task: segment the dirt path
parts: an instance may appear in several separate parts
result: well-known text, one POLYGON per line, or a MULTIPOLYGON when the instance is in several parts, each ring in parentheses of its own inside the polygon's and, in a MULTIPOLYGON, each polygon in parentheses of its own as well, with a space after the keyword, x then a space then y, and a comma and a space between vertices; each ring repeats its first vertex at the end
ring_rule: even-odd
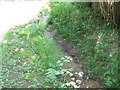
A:
POLYGON ((82 78, 78 77, 77 78, 78 80, 79 78, 82 82, 80 86, 77 88, 102 88, 105 86, 101 85, 103 84, 94 80, 90 79, 89 78, 87 74, 87 69, 86 71, 83 67, 84 65, 83 61, 80 56, 80 50, 79 52, 80 49, 76 47, 73 46, 72 42, 69 42, 69 41, 65 39, 61 36, 58 34, 54 33, 54 31, 49 30, 51 31, 46 31, 45 34, 46 36, 52 38, 56 41, 58 45, 65 54, 65 55, 70 56, 74 59, 71 61, 72 62, 66 64, 65 67, 66 68, 75 68, 75 71, 72 73, 79 72, 84 72, 84 76, 82 78))

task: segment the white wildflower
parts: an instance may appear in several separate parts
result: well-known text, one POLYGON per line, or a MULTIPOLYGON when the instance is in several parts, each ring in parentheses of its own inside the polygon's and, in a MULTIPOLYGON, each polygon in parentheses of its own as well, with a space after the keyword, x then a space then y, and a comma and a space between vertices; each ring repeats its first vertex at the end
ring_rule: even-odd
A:
POLYGON ((68 74, 70 74, 70 72, 68 71, 65 72, 68 74))
POLYGON ((64 62, 70 62, 70 60, 64 60, 64 62))
POLYGON ((101 37, 102 36, 98 36, 99 40, 101 37))
POLYGON ((84 73, 82 72, 80 72, 77 74, 81 77, 83 77, 84 73))
POLYGON ((9 52, 9 54, 12 54, 12 52, 9 52))
POLYGON ((65 58, 68 58, 68 56, 65 56, 65 58))
POLYGON ((73 80, 75 80, 75 78, 70 78, 73 80))
POLYGON ((64 60, 66 58, 62 57, 61 60, 64 60))
POLYGON ((58 59, 57 63, 61 63, 60 59, 59 61, 58 59))
POLYGON ((112 57, 113 55, 112 56, 111 52, 109 56, 112 57))
POLYGON ((73 86, 77 84, 76 83, 72 81, 69 83, 73 86))
POLYGON ((65 57, 70 60, 70 56, 65 57))
POLYGON ((71 56, 70 59, 71 62, 73 60, 71 56))
POLYGON ((21 48, 20 51, 23 52, 24 50, 24 48, 21 48))
POLYGON ((60 70, 64 72, 65 72, 65 69, 60 70))
POLYGON ((59 66, 63 66, 63 63, 60 63, 59 66))
POLYGON ((81 80, 76 80, 76 83, 81 84, 81 80))
POLYGON ((66 83, 66 86, 70 86, 70 83, 66 83))
POLYGON ((101 42, 97 41, 97 45, 98 44, 101 42))
POLYGON ((68 74, 71 76, 73 76, 73 74, 71 73, 68 74))
POLYGON ((64 74, 64 71, 62 71, 61 74, 64 74))
POLYGON ((74 84, 74 88, 77 88, 79 86, 75 85, 74 84))
POLYGON ((78 72, 75 72, 75 74, 78 74, 78 72))

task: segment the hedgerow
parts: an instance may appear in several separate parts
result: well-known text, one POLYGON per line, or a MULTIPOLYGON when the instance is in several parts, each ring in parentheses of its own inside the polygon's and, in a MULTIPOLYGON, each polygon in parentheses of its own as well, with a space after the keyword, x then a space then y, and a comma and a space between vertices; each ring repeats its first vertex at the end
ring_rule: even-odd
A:
POLYGON ((59 2, 54 3, 52 1, 50 4, 51 9, 50 16, 48 20, 48 25, 50 21, 52 23, 51 27, 54 27, 58 33, 59 33, 64 37, 73 42, 73 44, 78 45, 76 46, 80 48, 80 54, 83 59, 85 63, 85 68, 89 69, 88 70, 89 76, 92 78, 100 80, 103 80, 106 87, 120 87, 119 82, 118 84, 119 80, 118 65, 119 61, 118 60, 118 38, 117 40, 118 35, 117 30, 119 30, 119 29, 114 27, 110 24, 109 23, 105 23, 103 19, 102 21, 102 16, 100 17, 99 13, 96 13, 92 7, 91 8, 90 3, 83 3, 61 2, 57 3, 59 2))

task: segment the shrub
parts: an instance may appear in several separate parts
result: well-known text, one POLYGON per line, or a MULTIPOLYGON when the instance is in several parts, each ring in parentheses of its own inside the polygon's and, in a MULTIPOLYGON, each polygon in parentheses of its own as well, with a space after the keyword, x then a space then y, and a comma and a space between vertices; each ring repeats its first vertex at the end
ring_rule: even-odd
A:
POLYGON ((52 26, 56 29, 58 33, 60 33, 69 40, 77 44, 80 49, 81 56, 84 60, 86 65, 86 68, 88 68, 89 75, 93 78, 98 79, 104 80, 105 85, 108 87, 119 87, 118 78, 118 55, 118 50, 117 43, 118 45, 117 36, 118 36, 117 29, 108 24, 106 24, 100 20, 101 18, 93 9, 89 7, 89 3, 73 3, 67 2, 69 3, 51 3, 50 6, 52 10, 51 9, 50 16, 48 22, 53 22, 52 26), (95 15, 92 14, 94 13, 95 15))

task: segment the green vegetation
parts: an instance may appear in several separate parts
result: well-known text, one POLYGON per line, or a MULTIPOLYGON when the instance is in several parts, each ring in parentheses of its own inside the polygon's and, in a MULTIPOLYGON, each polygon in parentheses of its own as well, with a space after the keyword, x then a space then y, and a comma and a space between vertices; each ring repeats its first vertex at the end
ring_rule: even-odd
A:
POLYGON ((118 64, 119 66, 118 56, 120 52, 118 52, 118 32, 119 28, 115 28, 111 23, 105 22, 99 11, 95 12, 95 8, 91 7, 91 3, 65 2, 67 3, 59 2, 54 2, 56 3, 51 2, 50 5, 51 10, 50 15, 46 24, 42 17, 47 15, 48 11, 49 10, 45 10, 38 15, 38 20, 34 20, 26 24, 18 26, 12 28, 6 33, 5 38, 1 44, 0 42, 0 63, 2 63, 2 69, 0 69, 0 72, 2 72, 2 76, 0 76, 0 80, 2 80, 3 88, 69 88, 67 87, 74 88, 80 88, 84 73, 80 71, 76 73, 74 68, 65 68, 65 64, 70 62, 73 58, 69 56, 65 56, 63 52, 60 49, 55 42, 53 38, 44 35, 48 31, 44 29, 48 26, 47 30, 48 29, 55 29, 55 32, 60 34, 69 41, 72 42, 74 46, 80 49, 79 55, 83 59, 84 63, 84 67, 88 70, 89 77, 98 81, 103 81, 106 87, 113 87, 120 88, 119 80, 120 75, 118 72, 118 64), (78 79, 82 78, 81 80, 78 79))
POLYGON ((17 26, 14 28, 13 28, 6 33, 5 40, 0 44, 2 56, 0 56, 0 61, 2 61, 2 68, 1 72, 3 73, 1 78, 2 80, 3 88, 28 88, 32 87, 39 88, 45 87, 43 88, 51 87, 55 88, 56 87, 61 88, 66 87, 66 83, 70 81, 70 76, 67 74, 66 73, 67 71, 71 71, 75 70, 71 68, 65 69, 62 68, 64 64, 65 63, 69 62, 71 60, 70 57, 66 56, 63 55, 61 51, 57 46, 55 42, 52 38, 46 37, 44 34, 45 30, 44 29, 45 25, 46 24, 41 21, 40 24, 37 24, 33 22, 28 23, 23 25, 17 26), (66 77, 69 77, 69 80, 66 80, 66 77))
POLYGON ((120 29, 116 28, 109 23, 105 23, 101 16, 91 7, 89 3, 72 3, 68 2, 64 3, 59 2, 61 3, 50 3, 51 10, 50 15, 50 17, 48 21, 48 25, 50 22, 54 23, 50 26, 55 28, 55 30, 69 40, 73 42, 74 45, 80 48, 80 54, 83 59, 85 63, 85 68, 89 69, 88 70, 89 76, 92 78, 100 80, 103 80, 106 87, 120 87, 119 83, 119 79, 120 75, 118 72, 118 38, 117 40, 118 35, 117 31, 120 29))

